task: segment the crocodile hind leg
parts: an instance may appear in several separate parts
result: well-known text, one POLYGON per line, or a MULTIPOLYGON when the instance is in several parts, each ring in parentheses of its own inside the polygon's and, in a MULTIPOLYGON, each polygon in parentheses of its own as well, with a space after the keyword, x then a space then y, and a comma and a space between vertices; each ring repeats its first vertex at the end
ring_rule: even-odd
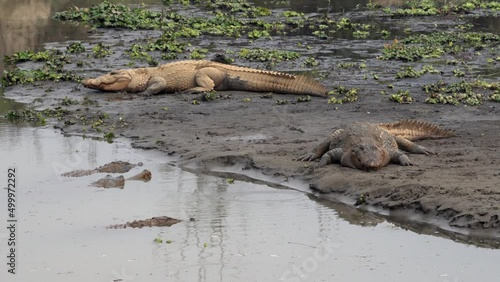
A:
POLYGON ((394 137, 397 143, 399 149, 415 154, 435 154, 434 152, 427 148, 416 144, 404 138, 397 136, 394 137))
POLYGON ((220 70, 216 68, 210 67, 199 69, 195 75, 195 82, 197 86, 193 88, 186 90, 191 93, 196 93, 213 91, 217 87, 222 85, 226 76, 226 72, 220 70))

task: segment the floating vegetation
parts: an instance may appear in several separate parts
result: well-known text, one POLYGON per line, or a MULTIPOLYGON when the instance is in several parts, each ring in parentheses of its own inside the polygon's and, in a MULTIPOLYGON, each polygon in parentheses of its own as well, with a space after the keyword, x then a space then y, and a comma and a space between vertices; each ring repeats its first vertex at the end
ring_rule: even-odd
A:
POLYGON ((358 89, 354 88, 349 89, 342 86, 338 86, 333 90, 328 92, 328 95, 332 95, 333 97, 328 98, 328 104, 340 104, 353 102, 357 101, 358 97, 357 94, 357 90, 358 89))
POLYGON ((101 42, 100 41, 97 45, 92 48, 92 50, 94 58, 102 58, 112 54, 112 52, 110 46, 105 45, 101 42))
POLYGON ((385 44, 379 59, 386 60, 417 61, 423 58, 436 58, 440 57, 444 54, 450 54, 454 55, 472 49, 478 51, 495 45, 500 42, 500 37, 492 33, 482 32, 437 32, 429 34, 421 34, 414 36, 410 36, 400 41, 396 39, 390 44, 385 44))
POLYGON ((72 42, 66 47, 67 53, 80 53, 85 52, 85 48, 82 44, 81 42, 72 42))
POLYGON ((409 90, 397 90, 399 91, 395 94, 391 94, 389 98, 389 100, 395 102, 403 104, 409 104, 413 102, 413 98, 410 95, 410 94, 409 90))
POLYGON ((436 15, 459 14, 466 13, 471 11, 480 9, 492 11, 500 11, 500 2, 496 1, 482 0, 477 0, 457 1, 461 3, 448 3, 447 1, 423 0, 411 0, 413 1, 408 1, 400 8, 383 7, 382 5, 376 6, 374 5, 366 6, 372 9, 378 8, 382 8, 382 11, 388 15, 393 17, 416 16, 432 16, 436 15))
POLYGON ((2 84, 5 86, 9 86, 17 84, 29 84, 38 81, 46 81, 48 80, 57 81, 61 80, 66 81, 74 81, 78 82, 82 79, 75 74, 63 68, 66 64, 71 62, 67 56, 60 51, 56 50, 48 50, 41 52, 33 53, 35 52, 29 51, 15 53, 11 56, 5 56, 5 62, 7 63, 6 70, 4 70, 2 77, 2 84), (23 70, 13 64, 23 62, 26 61, 43 61, 46 63, 37 69, 23 70))
POLYGON ((82 8, 74 7, 66 11, 58 12, 54 15, 54 19, 65 21, 81 22, 90 24, 95 27, 119 27, 133 29, 156 29, 161 27, 163 19, 161 13, 141 8, 131 8, 123 4, 113 4, 106 0, 97 5, 87 8, 82 8))
POLYGON ((284 61, 295 60, 301 56, 296 52, 290 51, 285 51, 273 49, 268 50, 260 49, 250 49, 242 48, 238 53, 238 57, 251 61, 257 61, 264 62, 268 61, 272 62, 277 63, 284 61))
POLYGON ((308 96, 301 96, 297 97, 297 101, 298 103, 305 102, 310 102, 311 100, 311 96, 307 95, 308 96))
POLYGON ((205 58, 207 53, 208 53, 208 49, 201 48, 197 48, 191 51, 190 59, 197 60, 203 59, 205 58))
POLYGON ((407 68, 403 68, 395 75, 396 79, 408 78, 412 78, 419 77, 427 73, 436 74, 441 74, 442 72, 433 68, 431 65, 424 65, 421 70, 416 70, 409 66, 407 68))
POLYGON ((313 57, 307 57, 305 60, 303 65, 308 67, 312 67, 320 65, 319 64, 319 62, 313 57))
POLYGON ((429 94, 429 96, 425 101, 426 103, 433 104, 449 104, 456 105, 465 104, 471 106, 480 104, 485 100, 485 97, 492 101, 496 101, 498 93, 500 90, 500 83, 489 83, 484 81, 478 80, 472 82, 464 81, 451 83, 447 83, 441 80, 435 83, 425 85, 422 87, 425 92, 429 94), (490 95, 485 94, 490 91, 495 91, 490 95))
POLYGON ((65 96, 59 104, 59 105, 64 106, 76 105, 79 104, 78 100, 70 98, 66 96, 65 96))
POLYGON ((360 63, 352 62, 343 62, 338 64, 337 67, 343 69, 353 68, 362 69, 367 67, 365 63, 364 62, 360 63))
POLYGON ((26 109, 13 111, 9 111, 5 116, 6 119, 12 122, 28 122, 32 123, 36 125, 46 125, 46 118, 61 118, 69 113, 69 111, 61 108, 60 106, 55 108, 49 108, 39 111, 32 109, 26 109))

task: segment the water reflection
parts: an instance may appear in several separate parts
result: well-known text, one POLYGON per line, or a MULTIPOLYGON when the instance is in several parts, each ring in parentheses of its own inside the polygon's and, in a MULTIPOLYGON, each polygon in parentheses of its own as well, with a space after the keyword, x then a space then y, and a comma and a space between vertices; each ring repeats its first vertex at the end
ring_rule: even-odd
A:
MULTIPOLYGON (((77 0, 73 1, 65 0, 22 0, 16 1, 0 0, 0 56, 3 60, 3 55, 8 55, 28 49, 35 50, 39 50, 43 48, 43 44, 47 42, 61 42, 69 40, 81 40, 87 38, 87 34, 88 28, 82 25, 74 25, 57 21, 51 19, 54 13, 67 9, 73 6, 86 7, 102 2, 97 0, 77 0)), ((161 0, 151 0, 147 1, 141 1, 141 3, 152 4, 161 4, 161 0)), ((137 1, 109 1, 114 3, 137 4, 137 1)), ((3 73, 4 66, 0 63, 0 73, 3 73)))

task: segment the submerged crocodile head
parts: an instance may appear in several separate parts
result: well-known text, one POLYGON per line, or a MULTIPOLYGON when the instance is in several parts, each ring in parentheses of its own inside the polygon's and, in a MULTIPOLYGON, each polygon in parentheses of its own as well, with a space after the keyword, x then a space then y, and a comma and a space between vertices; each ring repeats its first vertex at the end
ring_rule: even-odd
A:
POLYGON ((363 142, 363 143, 354 145, 350 150, 347 155, 348 160, 342 160, 345 165, 362 170, 371 171, 377 170, 387 165, 390 161, 390 157, 388 151, 384 148, 378 144, 374 142, 363 142))
POLYGON ((82 81, 83 85, 88 88, 101 90, 106 91, 122 91, 126 90, 132 80, 133 76, 130 70, 125 69, 123 70, 116 70, 109 73, 93 79, 89 79, 82 81))

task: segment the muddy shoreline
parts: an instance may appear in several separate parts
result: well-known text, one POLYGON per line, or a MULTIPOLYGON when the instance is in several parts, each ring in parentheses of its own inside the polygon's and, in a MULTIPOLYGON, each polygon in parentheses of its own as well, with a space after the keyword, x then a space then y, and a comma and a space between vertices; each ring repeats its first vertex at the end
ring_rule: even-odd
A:
MULTIPOLYGON (((358 208, 367 209, 373 207, 395 215, 405 212, 405 216, 418 215, 417 221, 441 225, 443 229, 500 239, 500 103, 485 101, 478 106, 424 104, 427 95, 420 88, 422 84, 439 80, 458 81, 451 71, 455 66, 440 65, 441 75, 427 74, 417 78, 395 80, 394 74, 409 63, 377 60, 380 48, 392 40, 320 40, 311 36, 287 37, 275 36, 272 41, 256 40, 252 46, 284 48, 283 43, 294 47, 299 42, 308 42, 311 48, 299 50, 305 54, 318 54, 317 59, 321 64, 313 70, 324 84, 330 88, 341 86, 358 89, 358 101, 345 104, 328 104, 326 99, 314 97, 308 102, 297 102, 297 96, 273 94, 271 99, 262 98, 260 93, 233 91, 220 92, 221 98, 205 102, 200 95, 180 94, 167 94, 150 97, 120 93, 101 93, 72 82, 39 82, 34 85, 17 85, 6 88, 5 97, 28 103, 38 108, 57 107, 67 97, 81 101, 85 98, 98 103, 93 105, 80 103, 64 106, 70 113, 58 121, 56 125, 63 133, 91 136, 102 136, 102 132, 84 122, 105 112, 107 130, 112 129, 114 135, 130 138, 135 148, 158 150, 177 157, 181 166, 196 166, 208 171, 213 167, 223 165, 240 165, 245 169, 256 169, 266 175, 288 180, 299 179, 311 184, 317 197, 333 200, 346 199, 351 206, 363 195, 366 201, 358 208), (402 119, 418 119, 428 121, 455 131, 456 137, 437 140, 424 140, 417 143, 437 151, 437 155, 410 155, 416 166, 404 167, 392 164, 376 172, 366 172, 334 165, 315 170, 314 164, 294 161, 300 155, 310 150, 334 129, 356 121, 391 122, 402 119), (387 95, 380 95, 381 91, 396 92, 388 89, 387 85, 412 91, 413 104, 400 104, 390 101, 387 95), (347 61, 366 64, 366 68, 339 68, 338 63, 347 61), (277 105, 276 100, 288 100, 285 105, 277 105), (348 50, 346 54, 338 55, 338 50, 348 50), (193 100, 201 101, 198 105, 193 104, 193 100)), ((125 31, 118 29, 99 29, 94 42, 104 42, 113 46, 113 54, 103 59, 92 59, 92 66, 86 65, 82 68, 70 66, 84 77, 93 77, 111 69, 122 68, 129 62, 125 55, 131 42, 158 35, 155 31, 125 31)), ((301 63, 287 61, 273 66, 273 70, 299 72, 312 71, 301 63)), ((211 46, 214 42, 224 46, 233 40, 205 37, 193 44, 200 47, 211 46)), ((478 56, 466 58, 468 65, 482 72, 484 60, 478 56)), ((268 64, 237 60, 235 64, 264 69, 268 64)), ((490 81, 499 81, 493 70, 486 71, 490 81)), ((65 49, 64 43, 52 43, 47 48, 65 49)), ((465 74, 468 81, 479 75, 474 70, 465 74)), ((410 64, 416 69, 430 62, 424 61, 410 64)), ((223 52, 223 48, 211 48, 209 55, 223 52)), ((451 26, 448 19, 440 28, 451 26)), ((491 53, 498 54, 498 44, 491 53)), ((442 59, 455 59, 449 54, 442 59)), ((417 30, 421 23, 414 21, 417 30)), ((245 43, 240 40, 236 45, 240 46, 245 43)), ((32 63, 28 63, 23 67, 30 68, 32 63)))

